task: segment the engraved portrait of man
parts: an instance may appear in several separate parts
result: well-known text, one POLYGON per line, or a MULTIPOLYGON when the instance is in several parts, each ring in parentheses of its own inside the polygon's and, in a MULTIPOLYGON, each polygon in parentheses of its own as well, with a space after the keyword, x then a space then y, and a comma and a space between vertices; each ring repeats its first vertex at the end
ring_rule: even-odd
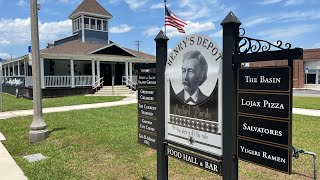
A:
POLYGON ((182 76, 182 80, 183 90, 178 93, 177 96, 180 100, 190 105, 196 105, 205 101, 208 97, 202 93, 199 87, 207 80, 208 65, 205 58, 204 57, 199 51, 193 50, 188 52, 187 52, 183 55, 182 76))

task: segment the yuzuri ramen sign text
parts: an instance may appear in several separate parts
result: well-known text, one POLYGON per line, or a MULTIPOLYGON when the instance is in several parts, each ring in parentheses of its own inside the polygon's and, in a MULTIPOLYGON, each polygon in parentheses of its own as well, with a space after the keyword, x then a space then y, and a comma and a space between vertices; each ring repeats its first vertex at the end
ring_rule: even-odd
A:
POLYGON ((221 96, 222 79, 221 75, 222 57, 222 53, 215 42, 206 36, 198 35, 191 35, 184 38, 171 52, 168 57, 165 74, 165 94, 166 100, 165 113, 166 111, 165 136, 166 139, 183 145, 191 149, 195 149, 219 156, 222 156, 222 119, 221 115, 222 111, 221 96))

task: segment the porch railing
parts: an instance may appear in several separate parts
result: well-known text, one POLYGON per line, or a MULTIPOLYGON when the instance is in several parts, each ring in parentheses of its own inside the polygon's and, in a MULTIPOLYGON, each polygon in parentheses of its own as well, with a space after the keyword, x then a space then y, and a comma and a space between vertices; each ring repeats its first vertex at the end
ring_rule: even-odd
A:
POLYGON ((122 76, 122 85, 126 85, 130 87, 132 89, 136 89, 137 87, 137 76, 132 76, 132 81, 128 78, 130 77, 126 78, 126 76, 122 76))
MULTIPOLYGON (((70 76, 45 76, 45 87, 72 87, 72 77, 70 76)), ((93 85, 92 80, 92 76, 74 76, 74 86, 77 87, 91 86, 93 85)))
MULTIPOLYGON (((44 80, 45 87, 72 87, 72 77, 70 76, 46 76, 45 75, 44 80)), ((13 85, 22 85, 27 87, 31 87, 33 86, 32 82, 33 84, 32 76, 5 76, 7 77, 2 77, 2 83, 5 83, 13 85)), ((77 87, 93 86, 92 76, 74 76, 74 86, 77 87)), ((97 75, 95 79, 98 79, 97 75)))
POLYGON ((93 84, 92 80, 92 76, 74 76, 75 80, 75 86, 92 86, 93 84))
POLYGON ((71 85, 71 76, 45 76, 45 87, 70 87, 71 85))

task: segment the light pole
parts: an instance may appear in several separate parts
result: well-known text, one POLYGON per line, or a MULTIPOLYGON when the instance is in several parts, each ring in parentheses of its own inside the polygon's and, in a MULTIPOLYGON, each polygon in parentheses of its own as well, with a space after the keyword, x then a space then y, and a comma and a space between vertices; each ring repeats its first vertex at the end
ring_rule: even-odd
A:
POLYGON ((40 81, 40 69, 39 42, 38 19, 38 9, 37 0, 30 0, 30 10, 31 28, 31 32, 32 54, 32 64, 33 92, 33 102, 34 116, 31 126, 30 124, 29 138, 29 142, 31 143, 35 143, 44 140, 48 137, 48 131, 46 127, 46 124, 43 119, 42 112, 42 93, 40 81))

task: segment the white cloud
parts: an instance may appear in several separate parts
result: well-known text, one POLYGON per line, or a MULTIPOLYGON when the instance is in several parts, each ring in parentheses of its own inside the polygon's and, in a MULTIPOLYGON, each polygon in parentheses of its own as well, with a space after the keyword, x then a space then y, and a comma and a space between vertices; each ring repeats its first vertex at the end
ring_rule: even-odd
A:
POLYGON ((160 27, 151 27, 147 29, 143 34, 149 37, 156 37, 156 36, 160 31, 161 30, 163 29, 160 27))
MULTIPOLYGON (((200 23, 198 22, 193 22, 187 21, 188 25, 186 25, 184 29, 187 35, 192 34, 194 34, 211 30, 213 30, 215 29, 215 25, 211 22, 200 23)), ((180 33, 179 33, 177 29, 170 26, 168 27, 167 28, 167 36, 169 37, 173 37, 184 36, 184 34, 180 33)))
POLYGON ((305 3, 304 2, 304 0, 287 0, 289 1, 285 2, 284 6, 297 5, 305 3))
POLYGON ((71 1, 69 0, 60 0, 57 2, 64 3, 69 3, 71 1))
POLYGON ((263 23, 270 20, 270 18, 262 17, 258 17, 256 18, 252 18, 248 20, 243 24, 248 27, 249 27, 259 24, 263 23))
MULTIPOLYGON (((3 59, 7 59, 11 58, 11 54, 6 53, 4 52, 0 52, 0 58, 3 59)), ((13 54, 12 57, 14 58, 13 54)))
POLYGON ((140 8, 141 8, 148 3, 149 0, 109 0, 109 3, 113 4, 117 4, 122 1, 124 1, 129 7, 131 9, 135 11, 140 8))
POLYGON ((318 11, 294 11, 290 12, 284 12, 270 16, 266 17, 267 16, 259 17, 251 17, 246 19, 243 24, 248 27, 264 23, 279 22, 278 23, 286 22, 290 22, 305 21, 306 19, 311 20, 313 20, 320 19, 320 12, 318 11))
POLYGON ((111 27, 109 30, 110 33, 125 33, 130 31, 134 28, 126 24, 120 24, 119 26, 111 27))
POLYGON ((262 31, 256 34, 266 40, 271 41, 280 39, 281 40, 288 40, 292 38, 296 38, 304 34, 312 32, 313 26, 309 25, 295 25, 295 28, 289 28, 287 27, 270 29, 265 31, 262 31))
MULTIPOLYGON (((167 26, 166 30, 166 34, 169 38, 183 36, 191 34, 194 34, 211 30, 213 30, 215 29, 215 25, 211 22, 207 22, 203 23, 187 21, 188 26, 187 24, 184 28, 186 34, 180 33, 179 32, 176 28, 169 26, 167 26)), ((163 29, 162 27, 151 27, 145 31, 144 34, 145 35, 149 37, 155 37, 159 32, 159 31, 163 29)))
MULTIPOLYGON (((163 9, 164 7, 164 3, 159 3, 151 5, 151 7, 149 8, 154 9, 163 9)), ((167 4, 167 6, 168 6, 168 5, 167 4)))
POLYGON ((66 35, 71 35, 71 28, 72 24, 71 20, 64 20, 66 21, 52 22, 41 23, 40 21, 39 28, 39 35, 40 41, 45 42, 51 42, 60 38, 66 35))
POLYGON ((0 45, 9 45, 11 43, 7 40, 2 40, 4 39, 0 40, 0 45))
POLYGON ((222 38, 223 32, 222 28, 220 31, 218 31, 211 35, 210 36, 217 38, 222 38))
POLYGON ((181 0, 177 2, 180 9, 169 9, 171 10, 179 17, 184 20, 194 21, 203 18, 210 18, 215 17, 215 20, 219 20, 229 12, 231 7, 225 8, 228 6, 226 6, 218 0, 200 0, 202 1, 196 0, 181 0))
POLYGON ((25 1, 27 0, 19 0, 16 4, 19 6, 25 6, 29 4, 25 1))
POLYGON ((257 4, 264 5, 268 5, 278 3, 282 1, 283 0, 264 0, 257 2, 257 4))
POLYGON ((149 0, 125 0, 125 2, 129 5, 130 9, 135 10, 139 9, 140 8, 145 5, 148 1, 149 0))
MULTIPOLYGON (((14 45, 22 45, 27 43, 30 44, 30 36, 31 38, 30 31, 31 33, 30 26, 30 18, 24 19, 22 19, 18 18, 13 20, 11 19, 0 19, 0 35, 1 37, 0 46, 9 45, 7 44, 14 45)), ((39 22, 39 37, 40 43, 44 43, 51 42, 57 39, 67 35, 71 32, 71 23, 70 19, 65 21, 53 22, 44 22, 46 23, 39 22)))

